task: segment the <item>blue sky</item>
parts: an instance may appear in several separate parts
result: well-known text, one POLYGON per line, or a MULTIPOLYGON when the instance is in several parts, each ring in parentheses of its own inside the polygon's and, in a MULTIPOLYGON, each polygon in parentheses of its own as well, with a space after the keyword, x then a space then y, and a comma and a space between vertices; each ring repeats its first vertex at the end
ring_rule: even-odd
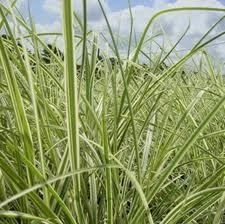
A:
MULTIPOLYGON (((127 8, 128 6, 128 2, 125 0, 120 0, 122 1, 118 0, 116 1, 114 0, 108 0, 108 3, 112 11, 115 11, 127 8)), ((153 5, 153 1, 149 0, 131 0, 130 2, 131 6, 140 5, 151 6, 153 5)))
MULTIPOLYGON (((166 37, 170 42, 175 43, 183 32, 190 21, 191 27, 186 38, 183 41, 178 47, 180 49, 190 49, 197 40, 207 32, 210 27, 214 23, 224 14, 191 12, 171 14, 162 17, 155 32, 159 32, 159 28, 163 28, 166 33, 166 37)), ((130 0, 134 21, 135 30, 138 36, 143 31, 147 22, 157 11, 165 9, 169 7, 198 6, 203 6, 225 8, 225 0, 130 0)), ((30 3, 32 15, 36 24, 36 28, 38 32, 61 32, 61 17, 60 15, 62 8, 60 4, 61 0, 30 0, 30 3)), ((129 33, 130 16, 128 10, 128 5, 127 0, 102 0, 106 10, 109 21, 114 31, 117 32, 126 39, 129 33)), ((90 28, 98 32, 103 32, 107 30, 105 22, 98 4, 98 0, 87 0, 89 21, 90 28)), ((225 58, 225 44, 220 44, 216 47, 211 47, 211 52, 215 55, 225 58)), ((74 6, 78 13, 82 11, 82 0, 74 0, 74 6)), ((18 0, 23 2, 20 8, 24 13, 25 17, 27 13, 26 7, 27 3, 27 0, 18 0)), ((225 21, 223 21, 216 30, 214 34, 221 32, 225 30, 225 21)), ((217 42, 224 42, 225 38, 221 37, 217 42)), ((8 1, 6 0, 0 0, 1 2, 8 1)))
MULTIPOLYGON (((40 22, 47 22, 52 21, 55 19, 55 15, 51 14, 46 14, 46 13, 43 9, 43 0, 31 0, 30 3, 32 14, 36 20, 37 19, 40 22)), ((116 11, 120 10, 125 9, 128 7, 128 2, 125 0, 109 0, 107 1, 109 6, 112 11, 116 11)), ((153 5, 153 1, 151 0, 130 0, 131 6, 142 5, 147 6, 151 6, 153 5)), ((175 1, 173 0, 169 1, 171 2, 175 1)))
MULTIPOLYGON (((30 4, 32 12, 32 14, 36 20, 37 19, 40 22, 51 22, 55 19, 55 15, 50 13, 47 14, 45 10, 43 8, 43 0, 30 0, 30 4)), ((128 7, 128 1, 126 0, 108 0, 105 2, 107 2, 109 6, 111 11, 117 11, 125 9, 128 7)), ((155 2, 158 0, 130 0, 130 3, 132 7, 139 5, 142 5, 148 7, 153 7, 155 2)), ((164 2, 171 3, 173 3, 177 1, 175 0, 164 0, 164 2)), ((218 0, 218 2, 220 2, 225 5, 225 0, 218 0)), ((191 1, 195 2, 195 0, 189 0, 191 3, 191 1)))

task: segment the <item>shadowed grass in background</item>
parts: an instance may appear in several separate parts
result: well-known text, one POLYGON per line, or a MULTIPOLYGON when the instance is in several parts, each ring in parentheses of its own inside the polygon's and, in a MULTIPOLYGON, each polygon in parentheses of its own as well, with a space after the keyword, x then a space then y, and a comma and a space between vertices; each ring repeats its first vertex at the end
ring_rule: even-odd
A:
POLYGON ((63 1, 63 26, 64 56, 55 54, 54 49, 41 40, 42 34, 37 34, 30 14, 31 25, 27 24, 22 16, 15 13, 15 0, 8 9, 0 3, 0 29, 6 33, 9 38, 0 37, 0 223, 9 224, 21 223, 25 224, 32 223, 98 224, 105 223, 131 224, 141 223, 162 224, 185 223, 219 224, 225 221, 224 207, 225 195, 224 179, 225 165, 224 147, 225 127, 224 119, 225 85, 223 66, 214 68, 213 61, 204 48, 225 33, 211 32, 225 18, 223 17, 200 39, 186 55, 173 64, 169 63, 175 48, 186 34, 188 28, 168 53, 163 50, 158 58, 151 58, 145 51, 144 44, 154 44, 154 38, 147 38, 147 33, 153 22, 158 16, 176 11, 199 10, 225 12, 225 9, 207 8, 178 8, 161 11, 150 19, 131 57, 131 49, 134 32, 132 11, 129 5, 131 21, 127 53, 124 58, 120 54, 117 42, 100 1, 99 3, 107 24, 110 38, 109 46, 116 56, 113 60, 103 53, 100 61, 98 52, 100 41, 96 34, 88 30, 86 10, 88 1, 83 1, 83 18, 72 12, 72 1, 63 1), (200 58, 194 70, 185 66, 196 54, 200 58), (144 65, 138 62, 139 55, 144 55, 151 63, 144 65), (24 45, 27 40, 33 48, 31 54, 24 45), (73 26, 74 22, 79 28, 79 34, 74 33, 73 26), (9 17, 15 26, 16 36, 10 25, 9 17), (26 30, 26 37, 20 33, 19 26, 26 30), (82 52, 80 61, 77 52, 82 52), (45 59, 41 53, 45 48, 45 59), (215 35, 208 38, 211 33, 215 35))

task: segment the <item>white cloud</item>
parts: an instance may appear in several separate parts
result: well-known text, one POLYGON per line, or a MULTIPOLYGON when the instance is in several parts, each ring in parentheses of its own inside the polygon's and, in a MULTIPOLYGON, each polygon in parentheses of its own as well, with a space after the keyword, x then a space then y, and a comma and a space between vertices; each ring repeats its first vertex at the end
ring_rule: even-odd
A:
MULTIPOLYGON (((180 49, 187 48, 191 48, 210 28, 217 20, 223 16, 223 13, 210 12, 202 11, 184 11, 178 12, 168 13, 160 17, 155 21, 153 26, 155 31, 159 29, 161 25, 165 29, 166 33, 166 38, 170 39, 174 44, 185 30, 190 20, 190 29, 187 35, 178 47, 180 49)), ((162 0, 155 0, 153 7, 140 6, 136 6, 132 8, 133 15, 134 19, 134 23, 137 34, 141 34, 150 18, 157 12, 161 10, 169 8, 186 7, 212 7, 225 8, 218 0, 178 0, 173 3, 168 3, 168 1, 162 0)), ((119 12, 113 12, 108 15, 110 23, 115 30, 119 23, 121 34, 126 36, 129 32, 130 17, 128 10, 122 10, 119 12)), ((220 32, 224 31, 225 21, 219 24, 215 30, 209 36, 218 34, 220 32)), ((217 52, 219 57, 224 57, 224 54, 220 53, 225 51, 225 45, 221 45, 217 47, 219 51, 216 51, 216 47, 214 47, 213 52, 217 52), (223 51, 220 49, 223 48, 223 51)), ((105 30, 104 25, 104 21, 101 21, 101 23, 95 23, 95 26, 98 27, 98 30, 105 30)), ((225 37, 221 37, 219 41, 225 40, 225 37)))
MULTIPOLYGON (((181 12, 167 13, 156 20, 153 25, 153 32, 159 31, 162 25, 166 33, 168 39, 175 43, 187 27, 189 20, 190 22, 190 29, 187 35, 178 47, 178 49, 186 49, 191 48, 196 41, 204 35, 207 31, 222 15, 221 13, 197 11, 183 11, 181 12)), ((153 6, 151 7, 140 5, 132 7, 132 12, 134 20, 134 28, 138 38, 143 31, 147 23, 153 15, 160 10, 177 7, 212 7, 225 8, 218 0, 178 0, 172 3, 167 0, 155 0, 153 6)), ((115 35, 118 33, 123 37, 125 41, 128 40, 128 36, 130 29, 130 22, 131 22, 129 10, 125 9, 118 11, 111 11, 106 1, 102 1, 104 7, 106 11, 108 19, 115 35)), ((99 32, 108 33, 108 29, 97 0, 87 0, 87 8, 89 27, 94 30, 99 32)), ((60 15, 62 7, 61 4, 62 1, 56 0, 43 0, 43 9, 52 14, 56 15, 56 21, 51 24, 37 24, 37 31, 61 31, 60 19, 60 15)), ((214 54, 215 53, 222 57, 225 50, 225 45, 218 45, 218 51, 216 51, 216 47, 212 49, 214 54)), ((78 1, 74 1, 74 7, 80 16, 82 13, 82 0, 78 1)), ((217 34, 223 30, 225 26, 225 22, 218 25, 218 26, 212 34, 217 34)), ((221 38, 221 42, 225 39, 221 38)))
MULTIPOLYGON (((182 12, 173 13, 170 15, 166 15, 161 18, 164 23, 170 24, 171 32, 172 36, 171 37, 174 41, 178 33, 182 33, 190 20, 190 29, 187 36, 179 47, 180 48, 191 48, 196 41, 198 41, 212 26, 216 22, 225 14, 217 12, 197 11, 185 11, 187 12, 182 11, 182 12)), ((218 0, 197 0, 193 1, 185 0, 178 0, 173 3, 168 3, 164 5, 161 9, 165 8, 176 7, 210 7, 225 8, 218 0)), ((223 55, 221 49, 222 47, 224 52, 225 48, 225 45, 220 45, 212 48, 208 48, 209 51, 219 57, 224 57, 224 53, 223 55)), ((218 34, 224 30, 224 21, 217 25, 215 30, 211 32, 211 34, 205 39, 208 39, 214 35, 218 34)), ((225 37, 223 37, 216 41, 221 41, 225 40, 225 37)))
MULTIPOLYGON (((87 13, 88 19, 92 21, 101 19, 103 15, 101 9, 99 5, 98 0, 88 0, 87 3, 87 13)), ((57 15, 60 15, 62 11, 62 1, 56 0, 44 0, 43 7, 46 10, 51 13, 53 13, 57 15)), ((73 7, 76 12, 80 15, 82 15, 83 9, 83 1, 76 1, 74 0, 73 3, 73 7)), ((103 7, 107 14, 110 10, 108 4, 104 1, 102 1, 102 3, 103 7)))
POLYGON ((50 32, 61 32, 62 30, 62 26, 60 21, 57 20, 52 23, 50 24, 42 24, 38 23, 36 24, 36 28, 38 31, 39 32, 43 32, 43 33, 47 31, 50 32))
POLYGON ((62 6, 62 1, 56 0, 44 0, 43 3, 42 8, 43 6, 43 9, 47 11, 48 13, 57 14, 55 15, 60 15, 62 6))

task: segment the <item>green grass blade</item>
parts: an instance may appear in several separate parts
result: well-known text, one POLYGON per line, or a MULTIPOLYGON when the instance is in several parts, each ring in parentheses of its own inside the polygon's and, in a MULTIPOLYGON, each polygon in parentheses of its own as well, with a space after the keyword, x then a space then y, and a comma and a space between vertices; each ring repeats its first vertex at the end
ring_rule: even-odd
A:
MULTIPOLYGON (((77 82, 75 61, 74 50, 73 29, 73 25, 72 0, 63 1, 63 28, 65 55, 65 82, 66 102, 67 124, 67 128, 69 147, 69 151, 71 167, 71 171, 74 172, 80 168, 80 157, 79 134, 79 120, 78 115, 79 107, 77 90, 78 88, 77 82)), ((81 189, 80 176, 79 174, 73 177, 73 191, 75 199, 76 214, 79 223, 85 223, 83 211, 81 201, 81 189)))

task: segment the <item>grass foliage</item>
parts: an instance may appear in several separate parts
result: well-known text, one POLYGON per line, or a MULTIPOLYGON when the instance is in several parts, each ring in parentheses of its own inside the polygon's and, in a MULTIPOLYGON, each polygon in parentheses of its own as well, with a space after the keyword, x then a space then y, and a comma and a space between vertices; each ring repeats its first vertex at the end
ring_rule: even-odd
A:
POLYGON ((64 61, 53 52, 41 38, 43 34, 36 33, 34 22, 28 25, 20 14, 15 13, 15 0, 8 9, 0 2, 0 29, 5 30, 10 40, 0 38, 0 223, 9 224, 21 223, 26 224, 44 223, 53 224, 89 224, 113 223, 124 224, 171 224, 178 223, 219 224, 225 221, 224 207, 225 197, 224 176, 225 170, 224 143, 225 125, 224 120, 225 106, 225 80, 223 74, 224 68, 214 68, 212 60, 205 50, 205 46, 224 34, 224 32, 206 38, 211 32, 224 18, 222 18, 196 43, 190 51, 176 62, 161 69, 185 34, 180 39, 171 49, 169 53, 163 52, 150 67, 141 65, 137 60, 144 50, 144 45, 154 43, 154 38, 147 38, 148 31, 156 18, 163 14, 190 10, 219 11, 224 13, 225 9, 211 8, 178 8, 161 11, 150 19, 131 57, 131 46, 134 33, 132 12, 130 7, 131 21, 127 56, 124 60, 119 53, 117 41, 100 1, 99 3, 107 24, 110 38, 109 46, 115 54, 117 63, 113 67, 108 56, 102 61, 98 61, 97 52, 99 47, 98 38, 94 33, 88 32, 86 9, 89 1, 83 0, 83 17, 81 18, 72 11, 72 0, 63 1, 63 20, 64 61), (184 65, 196 55, 200 58, 195 71, 184 65), (51 60, 47 63, 40 59, 40 48, 48 49, 51 60), (28 39, 35 52, 31 55, 23 46, 28 39), (78 25, 81 34, 74 39, 73 23, 78 25), (78 51, 82 51, 81 64, 77 66, 78 51), (13 32, 8 19, 10 15, 15 27, 13 32), (19 27, 27 31, 28 36, 22 36, 19 27), (21 47, 17 43, 15 33, 20 37, 21 47))

